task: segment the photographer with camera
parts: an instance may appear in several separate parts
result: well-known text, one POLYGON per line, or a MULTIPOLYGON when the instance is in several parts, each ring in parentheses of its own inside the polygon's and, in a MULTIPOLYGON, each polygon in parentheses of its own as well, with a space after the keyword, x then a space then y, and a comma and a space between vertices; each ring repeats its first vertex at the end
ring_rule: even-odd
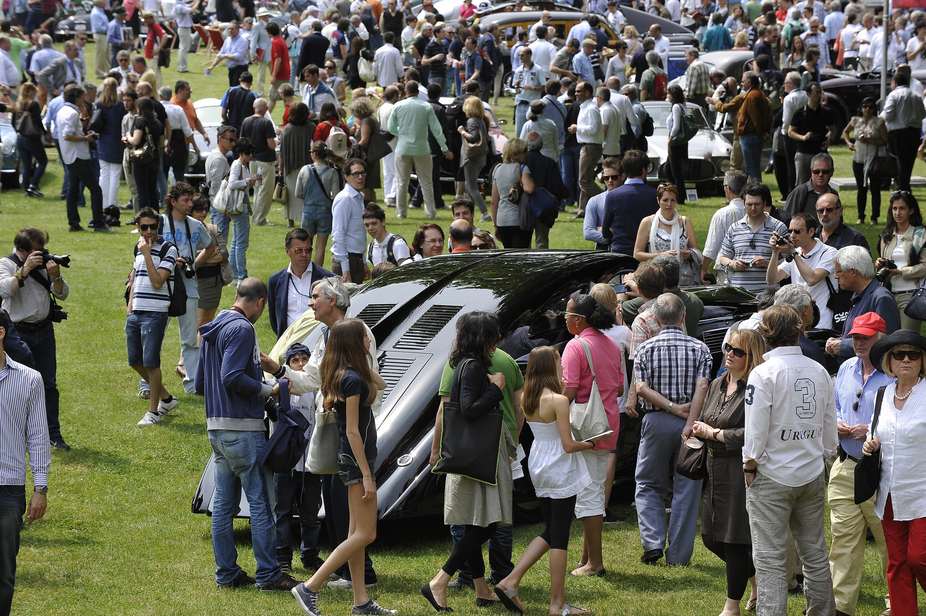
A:
POLYGON ((894 295, 900 315, 901 328, 918 332, 922 322, 906 315, 903 311, 926 275, 926 263, 922 263, 921 251, 926 240, 926 231, 918 203, 915 197, 908 192, 898 191, 892 194, 890 202, 890 216, 887 225, 880 235, 878 248, 880 256, 876 261, 876 279, 894 295))
POLYGON ((68 297, 69 287, 63 279, 60 266, 69 267, 70 257, 51 254, 45 248, 49 238, 45 231, 32 227, 25 227, 18 232, 14 240, 14 252, 0 259, 0 297, 3 309, 7 311, 21 337, 32 353, 36 369, 43 377, 49 438, 53 447, 65 450, 71 449, 61 435, 59 416, 59 394, 56 384, 56 346, 53 323, 58 323, 66 319, 67 315, 56 303, 57 299, 64 300, 68 297))

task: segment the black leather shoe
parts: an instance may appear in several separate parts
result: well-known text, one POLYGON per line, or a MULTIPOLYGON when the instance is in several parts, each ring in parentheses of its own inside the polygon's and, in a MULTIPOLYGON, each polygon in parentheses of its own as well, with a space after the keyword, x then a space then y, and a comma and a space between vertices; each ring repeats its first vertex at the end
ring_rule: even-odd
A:
POLYGON ((663 556, 663 551, 660 549, 655 549, 644 552, 644 553, 641 557, 641 562, 644 564, 648 564, 652 565, 659 561, 663 556))
POLYGON ((69 228, 69 232, 76 232, 85 231, 85 228, 78 224, 79 225, 71 225, 69 228))
POLYGON ((57 449, 70 452, 71 448, 60 436, 59 438, 51 440, 51 446, 57 449))

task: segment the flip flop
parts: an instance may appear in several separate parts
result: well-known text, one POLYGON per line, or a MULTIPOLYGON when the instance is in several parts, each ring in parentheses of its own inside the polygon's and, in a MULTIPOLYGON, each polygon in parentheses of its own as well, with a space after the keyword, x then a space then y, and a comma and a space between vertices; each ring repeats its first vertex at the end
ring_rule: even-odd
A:
POLYGON ((496 585, 494 588, 496 595, 500 601, 510 612, 522 614, 526 614, 526 611, 514 601, 514 597, 518 597, 518 592, 513 590, 508 590, 496 585))
POLYGON ((589 573, 582 573, 581 569, 576 569, 570 572, 570 575, 576 577, 603 577, 607 574, 606 569, 602 568, 602 569, 595 572, 589 573))
POLYGON ((430 587, 430 583, 425 583, 420 589, 420 593, 425 597, 438 613, 452 613, 453 609, 448 607, 440 606, 437 602, 430 587))
POLYGON ((756 610, 757 602, 757 598, 750 598, 745 607, 745 611, 750 612, 754 611, 756 610))
POLYGON ((588 609, 572 605, 567 603, 565 609, 561 612, 561 616, 577 616, 586 615, 591 613, 588 609))

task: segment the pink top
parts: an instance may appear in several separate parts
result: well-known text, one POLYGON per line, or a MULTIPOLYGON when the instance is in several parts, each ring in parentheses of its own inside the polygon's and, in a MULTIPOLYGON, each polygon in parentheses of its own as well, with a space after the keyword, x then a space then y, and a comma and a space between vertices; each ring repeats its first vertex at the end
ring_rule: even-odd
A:
POLYGON ((462 19, 467 19, 475 13, 476 8, 472 3, 468 6, 462 6, 460 11, 459 18, 462 19))
POLYGON ((566 345, 562 355, 563 375, 566 388, 577 388, 576 403, 584 403, 588 401, 592 384, 592 374, 587 361, 584 348, 578 338, 587 342, 590 348, 600 395, 607 414, 610 428, 614 432, 610 437, 596 445, 595 450, 613 450, 617 442, 620 419, 619 398, 619 389, 624 383, 620 346, 613 339, 595 328, 588 327, 566 345))

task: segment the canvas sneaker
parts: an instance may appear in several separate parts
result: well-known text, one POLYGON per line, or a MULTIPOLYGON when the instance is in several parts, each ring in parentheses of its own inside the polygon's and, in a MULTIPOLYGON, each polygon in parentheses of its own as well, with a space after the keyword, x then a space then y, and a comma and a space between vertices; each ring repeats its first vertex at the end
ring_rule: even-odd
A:
POLYGON ((153 425, 159 423, 161 419, 161 415, 148 411, 145 415, 138 423, 137 425, 141 426, 148 425, 153 425))
POLYGON ((307 616, 322 616, 318 606, 318 593, 305 588, 304 584, 299 584, 290 590, 307 616))
POLYGON ((252 577, 242 570, 238 574, 236 578, 230 584, 218 585, 219 588, 236 589, 251 586, 255 584, 256 580, 252 577))
POLYGON ((261 591, 289 591, 298 586, 302 586, 302 582, 296 580, 286 573, 282 573, 280 577, 273 582, 259 587, 261 591))
POLYGON ((175 409, 179 406, 179 401, 176 397, 172 397, 171 401, 168 402, 160 401, 158 405, 158 415, 163 416, 175 409))
POLYGON ((362 606, 353 606, 351 613, 352 616, 357 615, 392 615, 397 614, 397 610, 392 610, 386 609, 380 606, 374 601, 372 599, 362 606))
MULTIPOLYGON (((352 581, 344 578, 339 579, 334 581, 330 581, 327 583, 327 587, 333 589, 352 590, 352 581)), ((370 589, 376 587, 376 583, 370 583, 365 585, 365 588, 370 589)))
POLYGON ((150 390, 146 389, 141 389, 138 393, 138 397, 143 400, 150 400, 150 390))

